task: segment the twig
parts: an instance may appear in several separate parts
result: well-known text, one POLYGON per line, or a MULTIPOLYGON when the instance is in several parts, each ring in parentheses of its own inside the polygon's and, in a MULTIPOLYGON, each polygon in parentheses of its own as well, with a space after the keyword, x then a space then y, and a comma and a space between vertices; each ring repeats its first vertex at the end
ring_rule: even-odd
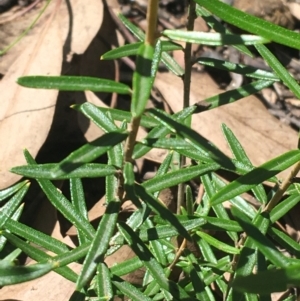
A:
MULTIPOLYGON (((191 43, 186 43, 184 54, 185 67, 185 71, 183 79, 183 91, 184 89, 183 96, 183 108, 185 108, 189 106, 191 75, 191 53, 192 47, 191 43)), ((188 31, 193 31, 194 27, 194 23, 196 16, 195 10, 196 4, 194 1, 190 1, 187 28, 188 31)), ((184 204, 184 198, 185 184, 181 183, 178 188, 177 207, 177 215, 178 213, 179 215, 181 206, 184 204)), ((185 156, 180 156, 179 168, 182 168, 182 166, 186 165, 186 160, 185 156)), ((190 123, 189 120, 188 123, 190 123)))
MULTIPOLYGON (((145 44, 149 44, 153 46, 155 46, 156 34, 157 18, 158 6, 158 0, 149 0, 148 2, 147 19, 147 28, 146 33, 145 44)), ((129 136, 126 142, 125 149, 125 162, 131 162, 132 160, 132 155, 140 123, 141 116, 135 116, 131 118, 131 123, 130 125, 131 129, 129 133, 129 136)))
POLYGON ((168 269, 172 270, 172 269, 175 265, 179 259, 184 250, 185 250, 187 243, 186 239, 184 239, 175 255, 175 258, 174 259, 168 268, 168 269))
POLYGON ((29 11, 34 7, 40 2, 42 1, 40 0, 36 0, 36 1, 32 3, 28 6, 24 8, 20 11, 8 17, 3 19, 4 20, 0 20, 0 24, 4 24, 5 23, 10 22, 23 15, 29 11))
POLYGON ((280 184, 278 189, 270 201, 263 210, 263 212, 270 212, 277 204, 281 199, 283 195, 288 188, 293 182, 293 178, 297 175, 300 170, 300 162, 298 162, 293 168, 288 177, 280 184))

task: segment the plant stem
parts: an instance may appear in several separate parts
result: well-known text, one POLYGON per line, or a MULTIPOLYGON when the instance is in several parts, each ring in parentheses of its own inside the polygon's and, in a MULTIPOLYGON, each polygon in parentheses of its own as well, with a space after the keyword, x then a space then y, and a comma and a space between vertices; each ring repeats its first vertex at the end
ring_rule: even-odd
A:
MULTIPOLYGON (((184 52, 185 72, 183 78, 183 108, 189 107, 190 103, 190 95, 191 73, 191 59, 192 43, 186 43, 184 52)), ((190 1, 189 10, 188 20, 187 25, 187 31, 193 31, 194 27, 194 22, 196 18, 196 11, 195 13, 196 4, 194 1, 190 1)), ((184 203, 184 198, 185 184, 181 183, 178 187, 177 206, 177 214, 180 214, 180 208, 184 203)), ((179 169, 186 165, 186 160, 185 156, 180 156, 179 169)), ((190 118, 186 122, 190 127, 190 118)))
POLYGON ((155 46, 156 34, 157 23, 158 5, 158 0, 150 0, 148 1, 147 14, 147 26, 145 42, 153 46, 155 46))
MULTIPOLYGON (((147 25, 145 42, 143 43, 152 45, 153 47, 155 46, 156 34, 157 21, 158 7, 158 0, 149 0, 148 2, 147 13, 147 25)), ((142 116, 134 116, 136 117, 132 117, 130 126, 131 128, 128 139, 127 139, 125 147, 125 152, 124 161, 127 162, 131 162, 132 160, 132 156, 135 143, 140 123, 141 117, 142 116)))
POLYGON ((128 136, 125 147, 125 162, 131 162, 132 160, 132 156, 137 134, 139 128, 140 122, 141 117, 133 117, 131 121, 131 129, 128 136))
POLYGON ((281 199, 283 195, 288 188, 293 182, 293 178, 297 175, 300 170, 300 162, 299 162, 294 165, 294 166, 288 177, 281 183, 278 189, 275 194, 270 201, 266 206, 263 211, 264 212, 270 212, 277 204, 281 199))
POLYGON ((185 249, 187 244, 187 241, 184 237, 184 239, 180 246, 175 255, 175 257, 173 261, 168 268, 168 269, 172 270, 175 265, 178 261, 180 257, 185 249))

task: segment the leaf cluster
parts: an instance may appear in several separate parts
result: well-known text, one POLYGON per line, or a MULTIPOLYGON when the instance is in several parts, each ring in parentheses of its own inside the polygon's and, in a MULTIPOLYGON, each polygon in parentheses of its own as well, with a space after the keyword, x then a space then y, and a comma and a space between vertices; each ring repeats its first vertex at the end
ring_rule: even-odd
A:
MULTIPOLYGON (((202 17, 216 33, 202 33, 173 30, 165 30, 154 46, 144 41, 145 35, 121 15, 120 19, 141 42, 127 45, 114 49, 103 55, 101 59, 115 59, 131 55, 137 55, 137 67, 134 73, 132 87, 106 79, 83 77, 72 77, 26 76, 18 79, 18 83, 25 87, 74 91, 85 90, 127 94, 132 98, 130 112, 99 107, 89 103, 74 105, 73 109, 83 114, 103 131, 104 135, 75 150, 61 162, 49 164, 37 164, 27 149, 23 152, 28 164, 12 168, 12 172, 37 181, 41 189, 55 208, 77 228, 79 245, 71 249, 66 244, 25 225, 18 221, 22 212, 22 200, 31 184, 28 179, 0 192, 0 200, 3 204, 0 213, 0 250, 4 249, 8 241, 16 249, 0 260, 0 287, 31 280, 41 276, 52 270, 76 284, 76 289, 70 300, 111 300, 116 296, 126 296, 132 300, 216 300, 218 294, 226 300, 261 300, 269 298, 271 292, 287 290, 299 284, 300 247, 294 240, 276 226, 276 222, 291 210, 300 200, 299 187, 289 179, 285 185, 276 178, 277 174, 295 164, 294 174, 299 170, 300 149, 291 150, 256 167, 252 164, 242 146, 231 129, 224 124, 221 129, 232 153, 230 158, 187 124, 191 116, 199 113, 199 105, 191 105, 172 115, 157 109, 145 110, 146 106, 160 62, 178 77, 186 73, 169 54, 170 50, 183 50, 173 40, 211 45, 232 45, 246 55, 253 56, 247 45, 253 45, 273 70, 268 72, 244 65, 208 58, 199 58, 194 63, 238 73, 255 80, 237 89, 225 92, 202 101, 209 110, 237 101, 279 81, 286 85, 296 96, 300 97, 299 85, 263 43, 273 41, 299 49, 299 34, 295 33, 241 12, 217 0, 196 0, 196 14, 202 17), (82 179, 104 177, 106 185, 106 210, 95 230, 87 216, 82 179), (136 182, 133 161, 148 153, 152 148, 163 148, 169 152, 154 177, 141 183, 136 182), (159 191, 185 183, 185 205, 177 215, 165 207, 158 198, 159 191), (105 263, 105 258, 119 249, 126 244, 136 253, 134 257, 109 268, 105 263), (121 205, 126 200, 130 200, 137 208, 125 222, 118 221, 121 205), (125 280, 121 277, 144 267, 145 271, 143 281, 139 287, 125 280), (235 35, 228 31, 213 15, 251 33, 253 35, 235 35), (57 190, 52 181, 60 179, 70 182, 70 200, 57 190), (29 266, 20 266, 13 264, 22 252, 38 263, 29 266), (142 126, 148 129, 148 136, 138 142, 133 134, 134 130, 128 130, 128 123, 134 129, 142 126), (195 179, 201 182, 205 192, 198 200, 189 182, 195 179), (249 190, 257 200, 259 205, 256 209, 241 196, 249 190), (227 184, 219 175, 219 171, 228 171, 236 175, 236 179, 227 184), (180 155, 192 160, 192 164, 179 168, 174 163, 180 155), (77 261, 83 262, 81 271, 78 275, 67 266, 77 261), (175 266, 185 276, 177 281, 171 280, 175 266), (108 155, 108 164, 94 163, 103 153, 108 155), (274 184, 268 194, 263 184, 265 180, 274 184), (197 248, 197 254, 187 247, 190 241, 197 248), (227 200, 231 205, 230 212, 226 211, 223 204, 227 200), (280 252, 282 247, 292 256, 287 256, 280 252), (178 248, 174 242, 175 237, 180 243, 178 248)), ((293 300, 295 295, 287 293, 287 300, 293 300)))

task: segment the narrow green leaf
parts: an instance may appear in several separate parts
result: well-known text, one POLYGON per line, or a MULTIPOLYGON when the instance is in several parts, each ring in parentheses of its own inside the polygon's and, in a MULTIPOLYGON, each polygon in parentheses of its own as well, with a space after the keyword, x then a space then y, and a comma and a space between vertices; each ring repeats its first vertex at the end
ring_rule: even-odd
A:
POLYGON ((224 61, 212 58, 206 58, 205 57, 197 59, 197 62, 202 65, 209 66, 230 72, 235 72, 233 73, 241 74, 248 77, 258 79, 277 81, 280 81, 280 78, 276 75, 274 73, 248 66, 241 64, 236 64, 232 62, 224 61))
POLYGON ((187 214, 192 216, 193 214, 194 216, 194 199, 191 187, 189 186, 191 185, 186 185, 185 193, 186 195, 186 204, 187 214))
POLYGON ((276 222, 277 221, 282 217, 286 215, 286 213, 290 211, 300 200, 300 195, 292 195, 290 196, 278 204, 270 213, 270 219, 272 223, 276 222))
MULTIPOLYGON (((133 213, 127 220, 126 223, 134 230, 138 229, 151 213, 151 209, 144 203, 142 203, 140 208, 133 213)), ((157 172, 157 175, 163 174, 167 172, 171 163, 172 158, 172 154, 169 154, 164 160, 160 166, 157 172)), ((111 241, 112 245, 114 244, 118 245, 117 244, 118 239, 122 239, 119 241, 121 241, 120 245, 124 243, 124 241, 120 233, 117 233, 112 239, 111 241)), ((108 254, 112 254, 109 252, 112 252, 119 247, 114 246, 108 251, 108 254)), ((156 192, 154 195, 156 198, 158 195, 156 192)))
POLYGON ((214 296, 210 296, 211 292, 207 287, 204 282, 204 277, 203 272, 200 268, 196 258, 193 253, 191 253, 185 258, 190 261, 190 265, 185 269, 185 273, 188 274, 191 280, 195 296, 196 296, 197 300, 209 301, 214 300, 214 296))
POLYGON ((108 247, 109 241, 111 239, 116 223, 121 203, 120 201, 112 201, 108 203, 105 213, 102 217, 88 253, 86 257, 83 265, 82 270, 77 281, 77 289, 79 290, 83 288, 91 279, 95 273, 98 263, 103 262, 105 253, 108 247))
POLYGON ((115 280, 115 277, 112 282, 113 285, 118 289, 126 296, 130 298, 131 300, 136 301, 151 301, 153 300, 146 296, 142 293, 142 292, 128 282, 123 281, 118 279, 118 281, 115 280))
POLYGON ((91 246, 91 242, 87 242, 75 248, 70 251, 62 253, 54 257, 52 257, 52 261, 56 263, 58 265, 62 267, 63 267, 71 263, 79 260, 85 257, 90 249, 91 246))
POLYGON ((145 34, 139 27, 135 25, 127 19, 124 15, 120 14, 118 14, 118 17, 120 20, 131 33, 139 40, 143 41, 145 38, 145 34))
MULTIPOLYGON (((37 181, 49 200, 53 205, 56 208, 74 225, 76 226, 78 230, 84 232, 87 237, 91 239, 94 237, 95 231, 89 222, 82 216, 80 212, 76 211, 73 206, 68 199, 66 199, 64 195, 60 192, 57 189, 49 180, 37 179, 37 181)), ((35 165, 36 163, 32 157, 26 149, 24 155, 28 164, 35 165)))
MULTIPOLYGON (((148 241, 160 239, 177 236, 181 233, 180 232, 173 224, 172 226, 168 223, 166 227, 166 221, 165 221, 163 226, 156 226, 153 228, 148 229, 144 230, 144 229, 139 232, 139 236, 142 241, 148 241)), ((185 220, 180 220, 180 222, 184 228, 188 231, 201 228, 207 228, 215 230, 214 224, 211 228, 205 226, 207 222, 204 218, 194 218, 196 219, 189 220, 183 221, 185 220)), ((122 237, 118 237, 112 241, 110 245, 116 244, 116 245, 120 244, 124 244, 124 241, 122 237)), ((236 223, 237 224, 230 228, 231 230, 235 226, 234 230, 238 228, 239 232, 241 230, 240 226, 236 223)), ((178 216, 178 220, 179 218, 181 216, 178 216)), ((155 218, 153 220, 157 221, 155 218)))
MULTIPOLYGON (((254 268, 257 263, 257 248, 255 245, 254 241, 248 237, 247 237, 245 241, 238 260, 236 268, 236 276, 243 276, 250 275, 253 271, 254 268)), ((266 234, 267 228, 270 224, 268 219, 263 218, 260 214, 256 214, 256 215, 252 221, 254 226, 258 228, 258 227, 263 228, 260 233, 266 234)), ((242 216, 246 217, 246 213, 242 216)), ((232 289, 231 292, 232 294, 232 289)))
POLYGON ((159 200, 148 193, 144 187, 139 185, 135 185, 135 190, 140 199, 142 199, 146 204, 152 208, 155 212, 166 220, 177 229, 180 234, 181 235, 188 240, 192 239, 188 233, 178 220, 174 214, 168 209, 164 206, 163 206, 159 200))
POLYGON ((21 187, 18 191, 5 205, 1 207, 0 223, 0 227, 2 227, 9 218, 10 217, 11 217, 18 208, 23 199, 27 192, 29 188, 30 184, 28 181, 26 184, 21 187))
POLYGON ((240 232, 243 230, 236 221, 233 221, 229 219, 222 218, 216 217, 218 218, 207 216, 201 216, 199 217, 203 218, 206 222, 201 228, 205 230, 225 231, 240 232))
MULTIPOLYGON (((244 164, 251 166, 253 166, 242 146, 232 131, 224 124, 222 124, 222 130, 225 136, 227 142, 231 150, 231 151, 236 159, 244 164)), ((266 193, 262 184, 260 184, 255 187, 252 190, 257 199, 262 203, 265 204, 267 203, 267 197, 266 193)))
POLYGON ((268 87, 274 83, 274 81, 269 80, 259 80, 248 84, 247 84, 239 88, 229 91, 224 92, 206 99, 203 101, 209 105, 211 105, 207 108, 210 110, 220 106, 235 102, 236 101, 249 95, 254 94, 267 87, 268 87))
POLYGON ((178 170, 172 171, 164 175, 159 175, 149 180, 145 181, 142 185, 148 192, 152 193, 170 187, 177 185, 180 183, 186 182, 210 171, 218 170, 219 165, 215 163, 209 163, 201 165, 192 166, 178 170))
POLYGON ((35 279, 44 275, 49 272, 53 269, 53 264, 51 263, 36 264, 28 266, 13 266, 2 262, 0 265, 0 286, 11 285, 28 281, 35 279))
POLYGON ((75 106, 73 107, 82 113, 91 120, 100 128, 106 133, 115 132, 120 132, 120 130, 114 123, 108 115, 108 114, 91 103, 87 102, 83 103, 83 104, 75 106))
POLYGON ((217 163, 223 166, 227 166, 229 168, 234 168, 234 167, 230 159, 219 150, 210 144, 208 140, 207 140, 202 136, 187 126, 178 122, 173 119, 167 114, 159 110, 155 109, 152 109, 148 112, 157 119, 163 125, 167 127, 174 133, 183 138, 188 142, 195 148, 196 148, 200 151, 204 151, 208 153, 211 158, 217 163))
POLYGON ((284 231, 279 230, 274 227, 270 227, 272 228, 268 229, 268 232, 275 241, 279 242, 280 246, 284 247, 285 248, 292 254, 296 254, 297 256, 297 258, 299 258, 300 248, 300 246, 298 242, 293 238, 286 233, 282 232, 284 231))
POLYGON ((66 169, 62 168, 60 173, 57 172, 58 168, 57 169, 58 164, 52 163, 48 164, 28 165, 15 167, 11 169, 11 172, 27 177, 43 179, 54 180, 66 179, 79 178, 95 178, 102 177, 115 174, 117 171, 115 167, 110 165, 94 163, 84 164, 78 164, 73 167, 71 163, 67 165, 69 167, 66 169))
POLYGON ((28 183, 28 180, 25 180, 10 187, 6 189, 0 191, 0 202, 4 200, 15 193, 20 189, 27 183, 28 183))
MULTIPOLYGON (((214 183, 214 182, 212 179, 212 175, 210 174, 206 174, 201 176, 201 181, 203 184, 206 192, 209 198, 213 198, 211 197, 216 193, 216 189, 214 183)), ((222 204, 218 204, 215 206, 213 206, 213 209, 218 218, 221 218, 230 221, 230 219, 225 209, 222 204)), ((237 234, 233 232, 228 232, 228 234, 232 239, 233 241, 237 241, 238 239, 237 234)))
POLYGON ((164 52, 162 54, 162 61, 165 65, 171 72, 177 76, 183 76, 184 74, 184 70, 178 63, 178 62, 173 59, 168 53, 164 52))
POLYGON ((151 45, 147 44, 142 44, 139 49, 137 57, 136 66, 136 70, 133 76, 133 92, 131 106, 131 112, 133 117, 138 117, 142 115, 146 106, 150 93, 153 84, 152 69, 152 62, 154 54, 154 49, 151 45))
POLYGON ((166 289, 168 286, 168 280, 165 276, 165 273, 162 267, 153 256, 147 247, 129 227, 125 224, 118 224, 118 228, 122 234, 125 239, 131 247, 135 253, 144 264, 153 277, 157 282, 161 284, 161 287, 166 289))
MULTIPOLYGON (((107 127, 105 129, 103 125, 107 125, 106 121, 108 112, 113 120, 121 121, 121 122, 125 121, 129 123, 131 120, 131 113, 126 111, 116 109, 100 107, 94 105, 94 104, 87 102, 79 105, 73 105, 72 108, 83 113, 105 131, 110 132, 107 127), (105 120, 102 120, 104 116, 105 120), (95 122, 97 119, 97 123, 95 122), (100 122, 102 122, 101 124, 100 126, 100 122)), ((143 114, 140 125, 147 128, 153 128, 160 125, 154 118, 144 115, 143 114)))
POLYGON ((111 273, 112 273, 117 276, 123 276, 143 267, 143 262, 136 256, 132 258, 121 262, 114 265, 110 268, 111 273))
MULTIPOLYGON (((293 77, 287 70, 278 60, 272 53, 268 48, 262 45, 257 45, 256 49, 266 61, 270 67, 274 70, 276 74, 290 90, 294 93, 297 98, 300 98, 300 89, 299 85, 293 77)), ((298 33, 298 40, 300 36, 298 33)), ((292 47, 291 45, 288 47, 292 47)))
POLYGON ((226 22, 244 30, 263 37, 267 39, 296 49, 300 49, 300 45, 299 34, 290 30, 284 28, 276 25, 272 23, 245 13, 241 11, 223 3, 217 0, 205 1, 207 0, 195 0, 195 2, 209 10, 212 13, 226 22))
POLYGON ((300 257, 300 247, 299 243, 294 240, 293 238, 281 231, 273 227, 268 230, 268 234, 281 246, 279 247, 286 249, 291 255, 295 255, 296 259, 300 257))
MULTIPOLYGON (((241 197, 239 196, 235 196, 237 197, 232 198, 229 200, 232 205, 233 205, 241 211, 247 216, 251 219, 254 219, 255 215, 256 217, 257 212, 248 202, 241 197)), ((215 187, 216 185, 216 190, 218 191, 220 190, 228 184, 224 181, 214 173, 212 173, 212 177, 214 181, 215 187)))
POLYGON ((175 298, 180 294, 184 298, 189 298, 188 294, 177 284, 168 280, 165 275, 165 273, 162 267, 155 259, 147 247, 139 238, 132 229, 125 224, 121 223, 118 226, 119 230, 122 234, 137 256, 143 261, 145 266, 155 280, 159 283, 161 288, 168 290, 175 298))
MULTIPOLYGON (((107 52, 101 56, 101 59, 106 60, 116 59, 129 56, 136 55, 138 54, 138 51, 139 47, 144 43, 142 42, 139 42, 135 43, 127 44, 111 50, 107 52)), ((183 49, 181 45, 168 41, 162 41, 162 51, 168 51, 181 50, 183 49)))
MULTIPOLYGON (((88 221, 88 213, 86 205, 85 197, 82 182, 80 178, 73 178, 75 179, 70 179, 70 194, 72 203, 74 207, 77 211, 81 212, 82 216, 88 221)), ((79 231, 78 232, 78 239, 80 244, 81 244, 87 241, 86 236, 79 231)))
MULTIPOLYGON (((12 233, 13 233, 29 241, 57 254, 63 253, 68 251, 69 250, 67 246, 61 242, 53 238, 26 225, 13 220, 14 219, 7 219, 3 227, 12 233)), ((4 213, 0 211, 0 216, 1 220, 4 213)))
MULTIPOLYGON (((3 220, 7 220, 5 222, 6 225, 9 220, 15 221, 18 221, 21 216, 22 213, 24 208, 24 204, 21 204, 15 211, 11 217, 6 219, 6 217, 3 218, 3 220)), ((6 237, 3 235, 1 235, 1 230, 0 233, 0 250, 1 252, 4 248, 7 241, 6 237)), ((1 213, 0 216, 1 218, 1 213)))
POLYGON ((89 77, 79 76, 25 76, 18 79, 17 82, 19 85, 32 88, 49 89, 56 89, 62 91, 85 91, 87 90, 95 92, 108 92, 122 94, 130 94, 131 92, 130 87, 124 84, 109 80, 105 79, 89 77))
POLYGON ((277 250, 276 246, 254 225, 252 223, 243 213, 238 210, 232 205, 231 211, 237 221, 248 235, 259 250, 262 253, 275 265, 278 267, 286 267, 291 264, 290 260, 277 250))
MULTIPOLYGON (((127 219, 126 224, 130 226, 133 230, 137 230, 143 223, 151 213, 151 209, 143 202, 140 208, 137 210, 127 219)), ((111 239, 110 244, 111 248, 108 250, 107 255, 114 253, 118 248, 119 250, 120 246, 124 244, 124 239, 121 234, 122 233, 118 233, 111 239)))
POLYGON ((300 160, 300 150, 292 150, 269 161, 254 169, 248 173, 240 177, 236 180, 232 182, 216 193, 211 200, 211 206, 223 202, 249 190, 266 180, 274 176, 280 172, 286 169, 300 160))
MULTIPOLYGON (((146 138, 147 139, 153 139, 160 138, 164 137, 172 131, 169 128, 162 125, 161 126, 161 122, 158 122, 158 125, 149 132, 146 138)), ((187 108, 186 108, 170 117, 180 122, 184 120, 190 116, 197 111, 197 106, 191 106, 187 108)), ((134 149, 133 158, 136 159, 141 157, 151 150, 151 147, 143 145, 137 144, 134 149)), ((152 119, 156 120, 155 118, 152 119)))
POLYGON ((239 277, 234 280, 233 285, 234 289, 242 292, 246 292, 258 294, 269 294, 275 292, 281 292, 286 290, 293 286, 298 287, 300 280, 300 264, 296 265, 293 265, 284 269, 274 269, 266 271, 258 272, 257 274, 244 277, 239 277))
POLYGON ((226 253, 233 254, 239 254, 240 252, 240 250, 224 243, 218 240, 206 233, 205 232, 197 231, 197 235, 201 237, 202 239, 206 240, 206 242, 220 250, 226 253))
POLYGON ((97 284, 98 298, 101 300, 111 300, 114 294, 113 293, 112 284, 111 282, 109 269, 107 267, 104 263, 100 263, 97 267, 97 284))
POLYGON ((189 31, 175 30, 170 30, 168 29, 163 31, 163 35, 171 39, 190 43, 194 43, 214 46, 227 45, 251 45, 255 44, 266 43, 270 40, 257 36, 249 35, 241 35, 227 34, 204 32, 189 31))
POLYGON ((123 170, 124 176, 124 188, 126 193, 126 197, 129 199, 139 208, 141 207, 141 204, 138 197, 137 196, 135 190, 135 178, 133 168, 133 164, 130 162, 125 162, 123 170))
MULTIPOLYGON (((182 76, 184 74, 184 70, 183 69, 170 55, 163 51, 162 56, 162 61, 171 72, 178 76, 182 76)), ((126 27, 141 41, 145 41, 145 35, 143 31, 138 27, 133 24, 123 16, 124 15, 119 14, 119 18, 126 27)))
MULTIPOLYGON (((217 20, 209 11, 204 8, 197 5, 196 8, 196 14, 205 20, 206 24, 210 27, 216 32, 222 33, 226 33, 231 34, 232 32, 221 23, 221 20, 217 20)), ((253 58, 254 57, 250 50, 244 45, 234 45, 232 46, 241 52, 253 58)))
MULTIPOLYGON (((7 255, 2 259, 1 258, 1 262, 3 261, 5 261, 10 264, 12 264, 10 265, 16 264, 16 263, 18 259, 17 258, 22 254, 22 250, 19 248, 18 248, 14 250, 7 255)), ((1 266, 1 263, 0 264, 1 266)))
MULTIPOLYGON (((166 266, 168 262, 167 263, 167 258, 165 252, 165 250, 162 244, 159 240, 149 241, 150 247, 150 248, 157 261, 163 266, 166 266)), ((147 219, 144 224, 146 226, 149 228, 153 228, 154 226, 151 220, 149 219, 147 219)))
POLYGON ((115 132, 107 133, 98 138, 93 141, 86 144, 73 152, 59 163, 56 168, 53 172, 55 177, 59 177, 65 174, 73 171, 77 168, 81 166, 85 163, 89 163, 99 157, 105 153, 114 146, 125 140, 129 134, 123 132, 119 132, 115 132))
MULTIPOLYGON (((3 234, 9 241, 11 244, 19 248, 20 249, 31 258, 39 262, 46 263, 52 262, 52 257, 41 250, 26 242, 22 240, 18 237, 12 234, 5 231, 3 234)), ((64 266, 60 267, 57 266, 54 270, 54 271, 62 276, 67 279, 75 283, 78 275, 72 270, 68 267, 64 266)), ((54 247, 49 249, 55 249, 55 245, 54 247)), ((65 251, 64 254, 66 253, 65 251)), ((74 259, 73 262, 75 261, 74 259)))
POLYGON ((190 144, 187 142, 183 140, 175 138, 171 138, 167 139, 163 138, 162 139, 154 138, 144 138, 144 139, 137 143, 142 143, 140 144, 145 145, 153 148, 157 148, 173 150, 183 149, 190 148, 190 144))

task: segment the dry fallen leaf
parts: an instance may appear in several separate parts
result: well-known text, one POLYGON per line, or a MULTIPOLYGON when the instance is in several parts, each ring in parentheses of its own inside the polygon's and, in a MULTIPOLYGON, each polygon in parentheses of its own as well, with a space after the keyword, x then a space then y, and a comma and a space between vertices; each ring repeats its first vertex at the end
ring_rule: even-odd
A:
POLYGON ((0 153, 0 189, 10 186, 20 178, 19 176, 9 173, 9 169, 14 166, 25 164, 22 152, 22 148, 27 148, 34 157, 36 155, 47 136, 51 126, 53 116, 58 92, 53 90, 42 90, 26 89, 19 86, 16 83, 17 78, 24 75, 60 75, 63 58, 63 50, 69 52, 65 55, 75 53, 80 54, 84 52, 99 29, 102 21, 103 13, 103 2, 95 0, 90 1, 88 6, 78 0, 72 0, 68 9, 64 4, 60 5, 61 0, 55 2, 58 6, 52 6, 52 15, 39 33, 31 36, 30 43, 13 65, 9 69, 6 75, 0 83, 1 97, 2 106, 0 112, 0 142, 1 146, 0 153))

